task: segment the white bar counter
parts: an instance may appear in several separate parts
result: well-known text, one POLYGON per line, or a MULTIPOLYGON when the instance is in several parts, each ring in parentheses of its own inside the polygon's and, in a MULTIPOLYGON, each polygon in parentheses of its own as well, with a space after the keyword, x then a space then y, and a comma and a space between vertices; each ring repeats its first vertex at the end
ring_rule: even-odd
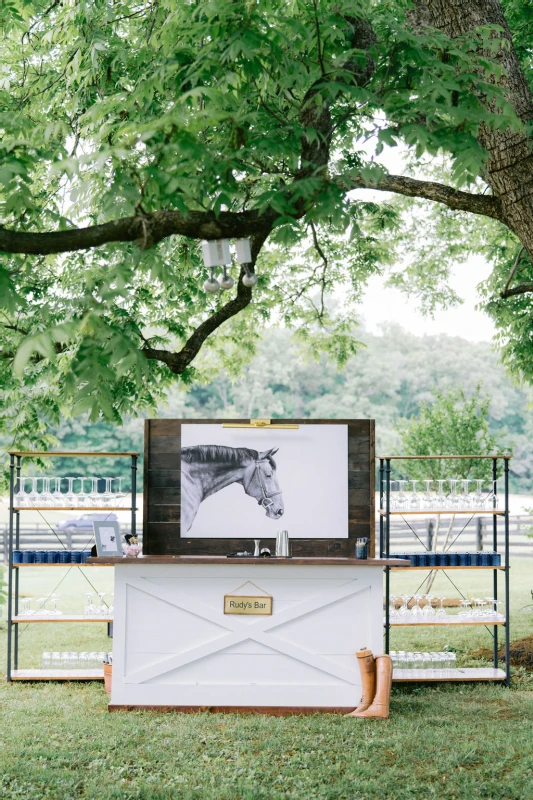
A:
POLYGON ((186 712, 200 709, 254 711, 283 714, 318 711, 347 712, 355 707, 361 698, 361 682, 355 651, 367 646, 375 653, 383 652, 383 566, 408 566, 405 560, 297 557, 288 559, 231 558, 212 556, 149 556, 136 558, 91 558, 90 564, 115 564, 114 630, 112 695, 109 708, 172 708, 186 712), (224 614, 224 596, 256 598, 259 610, 272 601, 272 615, 224 614))

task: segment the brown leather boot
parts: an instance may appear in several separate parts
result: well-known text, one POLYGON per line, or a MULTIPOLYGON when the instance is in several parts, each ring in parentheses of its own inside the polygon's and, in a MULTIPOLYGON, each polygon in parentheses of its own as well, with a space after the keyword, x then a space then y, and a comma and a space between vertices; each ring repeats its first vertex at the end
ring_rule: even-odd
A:
POLYGON ((371 651, 366 649, 356 652, 362 681, 362 695, 361 702, 355 710, 345 716, 353 716, 357 712, 366 710, 371 704, 374 698, 376 679, 376 669, 374 657, 371 651))
POLYGON ((392 683, 392 672, 393 670, 392 661, 389 655, 384 654, 375 656, 376 672, 376 682, 377 686, 375 696, 373 702, 366 710, 362 711, 357 710, 352 712, 352 716, 363 718, 383 718, 385 719, 389 717, 389 708, 392 683))

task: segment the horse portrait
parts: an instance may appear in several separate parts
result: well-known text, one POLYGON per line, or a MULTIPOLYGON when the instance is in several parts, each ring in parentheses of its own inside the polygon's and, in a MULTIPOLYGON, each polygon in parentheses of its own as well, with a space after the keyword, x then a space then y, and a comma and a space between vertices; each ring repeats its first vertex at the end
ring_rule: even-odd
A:
POLYGON ((202 502, 210 496, 235 483, 243 485, 244 493, 256 500, 258 504, 264 508, 268 518, 278 520, 284 513, 282 494, 276 475, 276 463, 273 457, 279 448, 261 451, 240 447, 232 447, 221 445, 196 445, 182 448, 181 453, 182 482, 181 487, 181 515, 182 535, 190 530, 202 502))

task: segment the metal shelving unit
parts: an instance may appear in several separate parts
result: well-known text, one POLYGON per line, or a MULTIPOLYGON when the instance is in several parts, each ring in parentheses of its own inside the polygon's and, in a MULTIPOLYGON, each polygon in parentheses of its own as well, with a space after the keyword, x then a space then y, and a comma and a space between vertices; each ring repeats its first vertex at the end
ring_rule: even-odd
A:
POLYGON ((385 616, 384 625, 385 653, 389 652, 391 627, 401 627, 409 625, 426 625, 449 628, 467 625, 484 625, 489 631, 492 627, 493 645, 493 668, 479 668, 440 670, 395 670, 392 680, 401 682, 502 680, 510 687, 509 648, 510 644, 509 565, 509 455, 479 456, 385 456, 379 458, 379 488, 380 554, 383 559, 395 556, 390 551, 390 516, 423 515, 427 516, 467 514, 472 518, 479 515, 492 516, 493 528, 492 547, 497 552, 499 536, 498 519, 503 516, 504 530, 504 562, 503 566, 415 567, 385 567, 385 616), (440 570, 444 572, 456 569, 481 570, 491 569, 493 573, 493 598, 498 599, 498 574, 504 574, 505 619, 501 621, 488 620, 438 622, 390 622, 390 591, 391 569, 426 571, 440 570), (453 460, 462 459, 491 459, 495 499, 497 494, 497 468, 499 459, 504 461, 504 508, 484 510, 409 510, 391 511, 391 461, 426 460, 432 459, 453 460), (500 626, 504 626, 505 642, 505 669, 499 669, 498 632, 500 626))
POLYGON ((6 678, 8 682, 19 680, 103 680, 103 669, 75 670, 52 669, 48 670, 29 670, 19 669, 19 625, 31 623, 112 623, 112 616, 87 617, 78 615, 19 616, 20 568, 77 567, 82 570, 92 566, 87 564, 13 564, 13 551, 20 547, 20 514, 26 511, 74 510, 79 511, 131 511, 131 533, 136 534, 136 480, 138 452, 14 451, 10 451, 10 493, 9 517, 8 568, 8 612, 7 623, 8 633, 6 678), (16 490, 20 485, 22 459, 38 457, 109 457, 118 458, 127 457, 131 459, 131 507, 56 507, 44 506, 19 507, 14 505, 16 490))

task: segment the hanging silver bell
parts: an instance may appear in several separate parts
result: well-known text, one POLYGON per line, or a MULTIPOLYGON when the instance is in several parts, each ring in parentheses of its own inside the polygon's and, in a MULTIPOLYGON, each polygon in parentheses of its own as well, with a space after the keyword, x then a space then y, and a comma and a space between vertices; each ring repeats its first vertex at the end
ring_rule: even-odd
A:
POLYGON ((214 294, 214 293, 218 292, 221 286, 218 280, 214 276, 214 272, 212 267, 210 270, 210 277, 204 282, 203 287, 206 292, 214 294))
POLYGON ((245 266, 245 274, 242 279, 242 281, 245 286, 250 288, 256 285, 258 281, 258 278, 256 274, 252 272, 245 266))
POLYGON ((228 290, 233 287, 235 282, 233 278, 229 275, 228 275, 226 267, 224 265, 224 271, 222 279, 220 281, 220 288, 223 290, 228 290))

